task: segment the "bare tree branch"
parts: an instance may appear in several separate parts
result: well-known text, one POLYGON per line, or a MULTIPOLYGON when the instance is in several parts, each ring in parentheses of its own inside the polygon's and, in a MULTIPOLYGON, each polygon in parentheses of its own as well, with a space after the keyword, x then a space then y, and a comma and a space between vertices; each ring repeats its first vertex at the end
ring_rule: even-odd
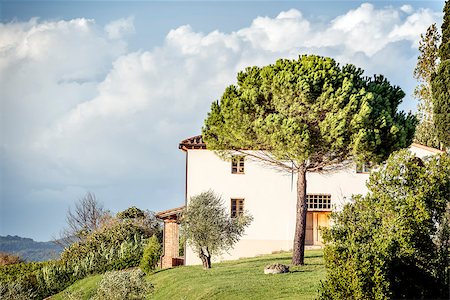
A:
POLYGON ((69 208, 66 217, 67 227, 61 231, 59 239, 54 239, 53 242, 61 246, 66 247, 75 242, 83 240, 87 235, 100 227, 105 220, 110 216, 109 211, 105 210, 102 204, 96 199, 95 194, 88 192, 85 196, 80 199, 75 205, 74 211, 69 208))

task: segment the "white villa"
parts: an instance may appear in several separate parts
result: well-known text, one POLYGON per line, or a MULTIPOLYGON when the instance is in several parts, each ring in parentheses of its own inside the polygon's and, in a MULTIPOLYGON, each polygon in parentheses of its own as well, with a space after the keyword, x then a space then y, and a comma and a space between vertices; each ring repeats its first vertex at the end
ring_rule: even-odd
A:
MULTIPOLYGON (((212 151, 208 150, 200 135, 182 141, 178 146, 186 154, 186 199, 185 205, 189 205, 189 198, 211 189, 223 199, 232 216, 240 213, 246 209, 253 217, 253 221, 247 229, 245 234, 232 250, 215 260, 221 261, 255 256, 261 254, 269 254, 275 251, 292 249, 295 225, 296 211, 296 175, 283 173, 242 156, 230 161, 225 161, 220 158, 212 151)), ((352 164, 345 168, 325 173, 307 173, 307 199, 308 203, 306 245, 322 245, 320 226, 329 226, 329 213, 334 209, 338 209, 349 200, 353 194, 367 194, 367 189, 365 184, 369 176, 370 168, 366 165, 358 165, 352 164)), ((181 264, 191 265, 202 263, 197 255, 187 246, 185 252, 184 260, 178 257, 178 217, 183 207, 158 213, 158 217, 164 220, 164 254, 162 260, 162 267, 168 267, 181 264)), ((440 153, 440 150, 413 143, 409 150, 419 157, 440 153)))

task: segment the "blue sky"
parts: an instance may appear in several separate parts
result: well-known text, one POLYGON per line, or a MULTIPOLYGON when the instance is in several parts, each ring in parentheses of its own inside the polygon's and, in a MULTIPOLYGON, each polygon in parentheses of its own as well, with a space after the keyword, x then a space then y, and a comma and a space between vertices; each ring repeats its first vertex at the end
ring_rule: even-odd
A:
POLYGON ((418 55, 417 47, 420 36, 433 21, 441 24, 443 1, 421 1, 362 2, 358 1, 218 2, 141 2, 1 1, 0 6, 0 103, 1 107, 0 164, 1 186, 0 235, 14 234, 45 241, 57 235, 64 225, 66 210, 89 190, 113 213, 131 206, 158 211, 184 204, 184 155, 178 148, 178 141, 199 133, 211 102, 218 99, 226 86, 235 82, 236 73, 246 66, 270 64, 280 57, 294 58, 303 53, 332 56, 341 63, 352 63, 366 70, 367 75, 382 73, 394 84, 401 86, 407 94, 401 108, 415 111, 417 103, 411 96, 415 83, 412 73, 418 55))

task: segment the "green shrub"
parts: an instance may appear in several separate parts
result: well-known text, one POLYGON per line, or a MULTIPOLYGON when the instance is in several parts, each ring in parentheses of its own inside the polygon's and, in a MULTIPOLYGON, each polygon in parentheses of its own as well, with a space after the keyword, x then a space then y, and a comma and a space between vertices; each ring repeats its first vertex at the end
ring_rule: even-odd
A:
POLYGON ((32 274, 41 269, 41 268, 46 265, 50 262, 34 262, 26 263, 22 263, 14 264, 10 265, 0 266, 0 282, 11 282, 19 278, 32 274))
POLYGON ((112 247, 119 248, 124 241, 128 240, 132 240, 134 236, 147 237, 145 229, 141 226, 136 224, 130 220, 119 221, 114 219, 111 223, 94 232, 87 237, 85 241, 78 242, 73 244, 62 252, 61 256, 61 260, 66 263, 80 260, 86 257, 90 253, 97 252, 101 252, 108 248, 112 247))
POLYGON ((53 261, 34 263, 22 263, 0 266, 0 299, 15 299, 13 295, 17 294, 17 299, 41 299, 61 291, 74 282, 91 274, 102 273, 113 270, 119 270, 138 266, 142 259, 144 248, 147 243, 147 238, 153 235, 160 235, 160 225, 155 219, 154 215, 149 212, 144 212, 143 218, 137 209, 127 210, 126 216, 136 216, 136 218, 112 218, 105 222, 102 227, 88 234, 84 240, 71 245, 64 250, 59 261, 53 261))
POLYGON ((10 299, 19 300, 23 300, 38 299, 38 294, 36 290, 36 286, 34 286, 29 282, 22 280, 17 280, 10 282, 0 282, 0 299, 8 300, 10 299))
POLYGON ((2 266, 0 268, 0 299, 37 299, 50 295, 45 293, 40 288, 37 278, 42 268, 53 263, 51 260, 46 262, 38 262, 24 263, 2 266), (13 296, 17 294, 17 298, 13 296))
POLYGON ((94 295, 94 300, 100 300, 107 299, 112 300, 135 299, 145 299, 146 295, 152 291, 152 285, 145 280, 145 274, 139 269, 131 269, 133 270, 113 271, 105 273, 100 283, 95 296, 94 295))
POLYGON ((59 261, 53 261, 53 262, 43 267, 37 272, 36 276, 37 284, 40 294, 46 296, 54 294, 64 289, 71 284, 76 281, 79 277, 74 276, 72 266, 63 264, 59 261))
POLYGON ((160 258, 161 254, 161 245, 158 240, 156 236, 154 234, 149 240, 149 241, 144 250, 144 252, 140 265, 141 270, 148 274, 155 269, 160 258))
POLYGON ((141 259, 148 232, 140 223, 135 223, 134 220, 114 220, 110 224, 94 232, 84 241, 76 243, 65 249, 61 255, 61 261, 65 264, 73 266, 75 274, 82 276, 89 274, 138 266, 141 259))
POLYGON ((371 174, 368 186, 370 193, 364 197, 355 197, 353 203, 346 205, 342 211, 333 214, 334 225, 324 232, 325 247, 324 256, 327 273, 321 291, 321 299, 403 299, 407 298, 436 299, 448 299, 450 281, 450 232, 449 228, 450 214, 450 157, 444 154, 421 161, 406 150, 391 156, 380 170, 371 174))
POLYGON ((145 218, 145 212, 138 208, 134 206, 131 207, 121 212, 117 213, 116 217, 117 216, 120 219, 128 219, 145 218))

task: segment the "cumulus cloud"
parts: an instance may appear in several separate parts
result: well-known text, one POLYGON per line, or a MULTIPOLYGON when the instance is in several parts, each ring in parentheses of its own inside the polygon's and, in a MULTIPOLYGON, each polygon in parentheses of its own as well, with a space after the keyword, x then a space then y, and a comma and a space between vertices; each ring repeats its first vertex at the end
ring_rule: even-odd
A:
POLYGON ((410 14, 414 11, 413 7, 410 5, 402 5, 400 8, 401 11, 405 13, 410 14))
POLYGON ((237 34, 243 41, 250 41, 253 48, 254 48, 276 52, 280 52, 297 48, 310 36, 310 24, 308 20, 304 19, 300 11, 293 9, 285 12, 282 12, 274 18, 266 17, 257 17, 252 23, 250 27, 239 30, 237 34))
MULTIPOLYGON (((412 78, 408 82, 417 54, 417 40, 430 24, 437 21, 441 15, 426 9, 414 10, 406 6, 376 9, 372 4, 363 4, 325 24, 310 20, 296 9, 284 11, 273 17, 263 16, 255 18, 248 27, 228 33, 217 31, 203 33, 193 30, 188 24, 169 31, 163 44, 151 50, 127 51, 126 37, 134 31, 133 18, 112 21, 101 30, 94 20, 80 19, 61 21, 49 21, 33 19, 28 22, 16 22, 0 25, 0 54, 2 125, 1 131, 0 162, 4 170, 10 170, 10 181, 25 182, 30 191, 24 198, 55 197, 66 191, 73 193, 81 188, 101 190, 109 197, 108 207, 115 209, 123 204, 122 196, 127 193, 139 197, 145 208, 162 209, 182 203, 183 179, 183 157, 178 153, 177 142, 188 136, 198 134, 211 102, 219 98, 225 87, 235 81, 236 72, 250 65, 266 65, 281 57, 294 58, 303 53, 314 53, 331 56, 343 63, 352 62, 366 70, 368 75, 382 73, 412 91, 412 78), (146 200, 150 191, 153 199, 146 200)), ((12 186, 3 193, 13 194, 12 186)))
POLYGON ((116 20, 113 21, 107 24, 104 28, 106 32, 107 32, 110 39, 118 39, 122 38, 127 35, 135 32, 134 21, 134 17, 129 17, 125 19, 124 18, 116 20))

